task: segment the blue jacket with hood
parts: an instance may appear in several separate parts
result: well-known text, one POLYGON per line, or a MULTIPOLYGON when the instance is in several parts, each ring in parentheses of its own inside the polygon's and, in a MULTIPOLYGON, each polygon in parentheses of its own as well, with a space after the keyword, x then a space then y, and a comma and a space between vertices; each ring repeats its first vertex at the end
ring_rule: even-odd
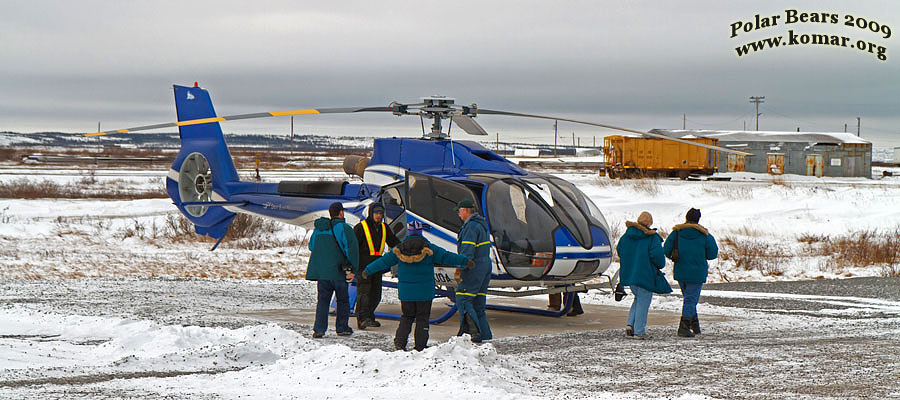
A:
POLYGON ((660 270, 665 266, 665 259, 662 246, 662 239, 657 233, 656 229, 650 229, 636 222, 626 221, 627 230, 620 240, 616 247, 620 260, 620 281, 623 286, 637 286, 655 293, 672 293, 671 287, 664 278, 657 280, 657 276, 662 274, 660 270))
POLYGON ((707 260, 717 259, 718 247, 714 238, 702 225, 691 223, 686 223, 674 226, 672 233, 667 238, 664 245, 665 255, 670 258, 675 245, 676 234, 678 238, 679 259, 674 264, 674 279, 680 282, 695 283, 703 283, 707 281, 709 267, 707 260))
POLYGON ((468 261, 467 257, 447 251, 440 247, 432 244, 420 235, 410 235, 402 242, 387 253, 366 266, 365 272, 370 275, 390 269, 393 265, 398 264, 398 296, 401 301, 430 301, 434 299, 435 293, 434 264, 438 264, 464 267, 468 261))
POLYGON ((345 276, 340 270, 340 266, 346 258, 353 266, 353 273, 358 272, 358 244, 353 229, 340 218, 330 219, 322 216, 314 222, 315 229, 309 241, 310 257, 306 275, 306 280, 344 280, 345 276))

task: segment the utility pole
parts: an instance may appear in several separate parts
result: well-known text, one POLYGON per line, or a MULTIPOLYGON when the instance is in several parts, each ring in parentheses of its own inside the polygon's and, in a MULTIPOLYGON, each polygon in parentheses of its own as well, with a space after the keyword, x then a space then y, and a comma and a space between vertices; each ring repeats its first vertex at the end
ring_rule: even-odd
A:
POLYGON ((859 138, 860 134, 860 131, 861 121, 860 117, 857 117, 858 124, 857 129, 857 135, 859 138))
POLYGON ((497 132, 496 135, 496 150, 499 154, 499 132, 497 132))
POLYGON ((291 116, 291 121, 290 142, 290 157, 293 158, 294 146, 293 142, 294 138, 294 118, 295 117, 291 116))
POLYGON ((847 131, 847 125, 845 122, 844 127, 844 133, 848 132, 847 131))
POLYGON ((558 135, 557 131, 558 125, 558 121, 554 119, 554 158, 558 158, 557 149, 557 135, 558 135))
POLYGON ((683 130, 686 130, 686 113, 683 113, 683 130))
POLYGON ((746 120, 743 121, 744 126, 743 130, 746 131, 746 120))
POLYGON ((573 147, 577 145, 576 144, 575 134, 573 131, 572 133, 573 147))
POLYGON ((760 114, 758 110, 759 104, 762 103, 765 98, 764 96, 750 96, 750 101, 751 103, 755 103, 756 111, 756 131, 760 130, 759 129, 759 118, 760 114))

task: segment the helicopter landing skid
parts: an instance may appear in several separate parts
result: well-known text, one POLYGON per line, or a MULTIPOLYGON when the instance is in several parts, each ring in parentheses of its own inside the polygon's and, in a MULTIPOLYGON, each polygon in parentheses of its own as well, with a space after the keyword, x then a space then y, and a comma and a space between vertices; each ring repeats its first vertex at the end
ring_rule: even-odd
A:
MULTIPOLYGON (((429 319, 429 324, 439 324, 445 322, 457 312, 457 306, 454 302, 450 309, 442 315, 436 318, 429 319)), ((373 316, 380 318, 392 320, 397 320, 401 319, 401 315, 391 313, 375 312, 373 316)), ((436 289, 436 297, 446 297, 453 300, 455 296, 454 292, 444 290, 436 289)), ((384 287, 397 288, 397 282, 383 281, 382 284, 384 287)))
MULTIPOLYGON (((559 311, 495 304, 486 304, 486 309, 510 312, 515 312, 552 317, 560 317, 568 314, 573 305, 576 293, 605 287, 609 287, 611 293, 618 280, 618 270, 613 277, 603 275, 608 279, 609 283, 579 284, 533 290, 515 292, 500 290, 488 290, 487 294, 509 297, 521 297, 535 295, 560 293, 564 294, 563 305, 559 311)), ((429 324, 439 324, 451 318, 458 310, 455 300, 455 291, 436 289, 436 298, 445 297, 454 302, 447 312, 440 316, 429 320, 429 324)), ((399 320, 402 315, 390 313, 374 312, 375 317, 393 320, 399 320)), ((397 282, 385 281, 381 284, 386 287, 397 288, 397 282)))

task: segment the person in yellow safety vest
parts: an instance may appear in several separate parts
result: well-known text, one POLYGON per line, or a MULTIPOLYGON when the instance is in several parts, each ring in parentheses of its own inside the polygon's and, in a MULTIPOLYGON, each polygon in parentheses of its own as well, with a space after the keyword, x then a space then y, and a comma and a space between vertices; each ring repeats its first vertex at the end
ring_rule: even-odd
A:
MULTIPOLYGON (((354 227, 354 232, 358 242, 360 265, 367 265, 379 258, 389 249, 400 243, 396 236, 386 225, 383 220, 384 216, 384 207, 377 203, 369 206, 369 216, 354 227)), ((365 277, 357 276, 357 296, 355 312, 359 329, 363 330, 369 327, 379 327, 380 323, 375 320, 374 313, 381 299, 382 293, 382 273, 377 273, 365 277)))

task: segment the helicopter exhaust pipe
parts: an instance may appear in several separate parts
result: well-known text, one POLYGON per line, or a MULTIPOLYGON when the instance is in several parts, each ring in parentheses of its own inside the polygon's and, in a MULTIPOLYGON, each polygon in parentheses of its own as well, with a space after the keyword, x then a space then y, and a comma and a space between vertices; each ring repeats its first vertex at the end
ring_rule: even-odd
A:
POLYGON ((349 175, 354 175, 358 176, 362 178, 365 170, 371 158, 362 156, 354 155, 349 155, 344 158, 343 164, 343 171, 349 175))

